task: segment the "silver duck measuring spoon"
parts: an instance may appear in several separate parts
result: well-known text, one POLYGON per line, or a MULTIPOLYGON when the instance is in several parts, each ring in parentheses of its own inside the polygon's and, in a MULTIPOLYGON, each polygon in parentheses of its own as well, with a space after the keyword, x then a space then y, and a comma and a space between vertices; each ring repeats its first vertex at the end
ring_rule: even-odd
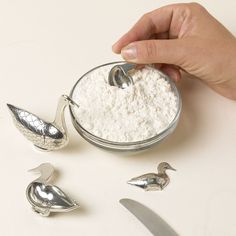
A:
POLYGON ((117 65, 113 67, 112 68, 109 73, 108 80, 109 85, 118 87, 119 88, 124 89, 134 84, 132 77, 128 74, 128 72, 136 67, 136 65, 134 64, 124 63, 126 64, 117 65))
POLYGON ((78 106, 71 98, 66 95, 62 95, 58 103, 56 114, 55 118, 53 122, 47 122, 41 119, 37 116, 27 111, 17 107, 10 104, 7 104, 12 116, 15 125, 19 131, 41 151, 49 151, 56 150, 62 148, 67 145, 68 141, 67 129, 65 124, 64 111, 66 106, 70 105, 74 106, 78 106))
POLYGON ((54 171, 53 166, 49 163, 44 163, 34 169, 29 170, 35 172, 40 173, 40 177, 35 180, 29 184, 26 190, 26 196, 28 200, 32 207, 31 209, 42 216, 49 216, 51 212, 66 212, 74 210, 78 208, 79 206, 77 202, 73 200, 67 195, 58 187, 54 185, 50 184, 50 180, 53 175, 54 171))
POLYGON ((139 187, 145 190, 146 191, 151 191, 162 190, 169 184, 170 180, 169 176, 166 174, 166 170, 171 170, 175 171, 177 170, 172 167, 171 167, 169 163, 165 162, 163 162, 158 165, 158 173, 150 173, 146 174, 133 178, 127 182, 128 184, 139 187))

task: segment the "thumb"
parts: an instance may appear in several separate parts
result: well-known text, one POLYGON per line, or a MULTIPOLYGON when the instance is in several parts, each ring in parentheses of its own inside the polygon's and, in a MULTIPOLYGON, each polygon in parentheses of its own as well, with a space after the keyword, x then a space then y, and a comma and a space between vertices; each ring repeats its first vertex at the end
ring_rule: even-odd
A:
POLYGON ((121 50, 121 54, 123 58, 127 61, 139 64, 146 64, 159 63, 172 64, 176 65, 181 66, 183 59, 185 55, 185 51, 182 41, 179 39, 171 39, 169 40, 145 40, 133 42, 128 45, 121 50))

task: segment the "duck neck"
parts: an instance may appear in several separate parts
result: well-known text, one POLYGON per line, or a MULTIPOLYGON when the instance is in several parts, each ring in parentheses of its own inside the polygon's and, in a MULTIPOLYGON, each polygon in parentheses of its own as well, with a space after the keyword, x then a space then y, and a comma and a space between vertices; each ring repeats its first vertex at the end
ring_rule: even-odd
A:
POLYGON ((166 173, 166 169, 162 168, 158 168, 158 173, 164 175, 168 175, 166 173))
POLYGON ((65 133, 66 131, 66 127, 65 120, 64 111, 66 107, 69 103, 69 102, 66 97, 67 96, 62 95, 58 103, 56 113, 54 122, 53 122, 59 129, 64 131, 65 133))

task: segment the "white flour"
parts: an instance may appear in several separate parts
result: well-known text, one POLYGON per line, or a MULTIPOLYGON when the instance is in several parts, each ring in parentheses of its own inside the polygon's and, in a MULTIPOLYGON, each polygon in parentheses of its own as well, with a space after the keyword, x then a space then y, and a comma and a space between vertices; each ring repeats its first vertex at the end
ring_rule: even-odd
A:
POLYGON ((97 136, 111 141, 126 142, 139 141, 153 137, 165 129, 171 122, 174 118, 177 112, 177 98, 171 89, 170 85, 158 72, 154 67, 147 66, 141 70, 136 70, 132 75, 134 82, 134 86, 130 86, 126 89, 122 89, 108 85, 108 74, 112 66, 108 65, 91 72, 79 82, 74 92, 73 99, 79 104, 80 108, 76 110, 76 116, 82 127, 91 133, 97 136))

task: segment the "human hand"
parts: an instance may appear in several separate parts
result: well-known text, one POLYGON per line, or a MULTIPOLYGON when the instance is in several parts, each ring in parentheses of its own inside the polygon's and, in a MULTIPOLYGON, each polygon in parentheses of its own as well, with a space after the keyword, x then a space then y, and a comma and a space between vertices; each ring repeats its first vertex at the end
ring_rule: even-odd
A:
POLYGON ((133 26, 133 28, 114 44, 112 49, 116 53, 120 53, 126 61, 139 64, 155 64, 164 72, 177 81, 181 78, 180 69, 199 78, 216 91, 226 97, 236 100, 236 39, 232 34, 200 5, 196 3, 189 3, 187 4, 174 4, 163 7, 146 14, 133 26))

